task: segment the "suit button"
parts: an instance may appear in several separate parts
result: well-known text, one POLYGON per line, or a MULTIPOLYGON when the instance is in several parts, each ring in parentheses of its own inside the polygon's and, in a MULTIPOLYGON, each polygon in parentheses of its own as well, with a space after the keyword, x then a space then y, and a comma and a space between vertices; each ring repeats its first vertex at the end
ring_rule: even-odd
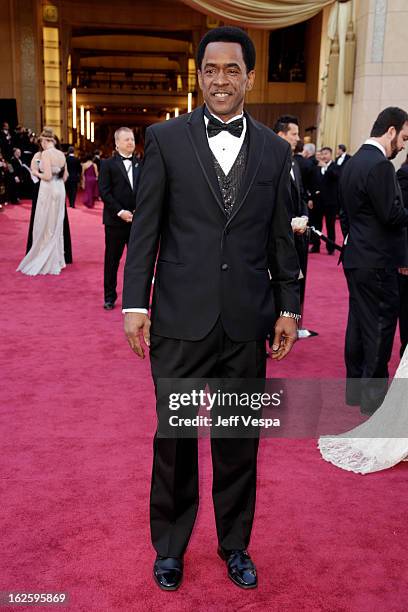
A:
POLYGON ((221 265, 221 269, 224 271, 228 270, 228 266, 229 268, 228 264, 224 263, 221 265))

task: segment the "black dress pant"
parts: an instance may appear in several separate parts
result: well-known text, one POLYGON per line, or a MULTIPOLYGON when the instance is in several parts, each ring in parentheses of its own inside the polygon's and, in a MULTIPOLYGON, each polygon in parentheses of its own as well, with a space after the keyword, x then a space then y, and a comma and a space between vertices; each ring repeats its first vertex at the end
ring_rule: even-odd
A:
POLYGON ((104 298, 105 302, 115 302, 117 297, 116 286, 117 288, 117 274, 121 258, 125 247, 129 241, 131 223, 123 222, 123 226, 113 226, 105 225, 105 246, 104 269, 104 298))
POLYGON ((408 276, 398 274, 399 287, 400 299, 399 318, 400 340, 401 341, 400 356, 402 356, 408 343, 408 276))
MULTIPOLYGON (((153 545, 158 554, 165 557, 182 557, 188 544, 197 513, 199 498, 198 473, 198 440, 194 438, 163 438, 156 435, 154 441, 154 453, 150 505, 151 536, 153 545)), ((264 378, 266 369, 265 342, 234 342, 225 333, 219 319, 211 332, 201 341, 186 341, 167 338, 151 334, 150 354, 152 374, 157 389, 158 378, 264 378)), ((258 438, 213 438, 211 444, 213 471, 213 483, 212 492, 218 540, 223 549, 227 550, 248 548, 255 509, 258 438)))
MULTIPOLYGON (((323 209, 320 202, 320 199, 316 197, 316 198, 313 202, 313 209, 309 209, 309 226, 313 227, 317 230, 322 231, 323 223, 323 209)), ((318 235, 311 231, 310 242, 313 247, 313 251, 320 250, 320 239, 318 235)))
POLYGON ((381 269, 345 269, 349 292, 349 310, 345 346, 345 358, 347 374, 346 402, 351 405, 360 405, 362 413, 372 414, 382 403, 388 389, 388 365, 391 355, 399 310, 399 297, 397 271, 381 269))
MULTIPOLYGON (((324 215, 326 227, 327 236, 334 244, 336 241, 336 234, 335 230, 336 218, 336 209, 328 207, 324 209, 324 215)), ((333 244, 326 243, 326 248, 328 253, 333 253, 335 249, 333 244)))
POLYGON ((70 207, 75 207, 75 203, 78 187, 78 182, 76 181, 71 181, 68 179, 65 184, 66 192, 68 199, 70 207))
POLYGON ((294 238, 295 246, 299 261, 299 265, 303 278, 299 279, 300 300, 301 308, 303 308, 304 301, 305 295, 306 279, 307 269, 308 253, 309 239, 309 230, 303 234, 294 234, 294 238))

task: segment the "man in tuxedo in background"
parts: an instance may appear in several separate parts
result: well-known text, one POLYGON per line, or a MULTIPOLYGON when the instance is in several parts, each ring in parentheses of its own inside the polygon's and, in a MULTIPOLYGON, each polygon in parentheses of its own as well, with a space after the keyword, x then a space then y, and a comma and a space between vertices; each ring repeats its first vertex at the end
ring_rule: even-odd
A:
MULTIPOLYGON (((408 343, 408 270, 405 268, 400 268, 398 277, 399 283, 400 300, 399 319, 400 341, 401 341, 400 356, 402 356, 408 343)), ((404 206, 407 211, 408 209, 408 155, 405 161, 397 172, 397 177, 402 196, 404 206)))
POLYGON ((117 296, 117 274, 120 261, 125 247, 129 243, 130 230, 136 203, 136 195, 140 169, 138 161, 134 158, 135 142, 132 130, 127 127, 120 127, 114 134, 116 151, 112 158, 101 161, 99 177, 99 189, 101 197, 104 203, 103 218, 105 229, 104 287, 104 309, 113 310, 117 296))
POLYGON ((299 260, 301 273, 300 286, 300 301, 302 307, 305 293, 305 280, 307 264, 308 248, 308 242, 306 236, 306 232, 308 221, 308 215, 307 196, 304 190, 300 167, 295 155, 296 146, 300 139, 298 121, 297 117, 290 115, 283 115, 278 118, 273 128, 276 134, 288 142, 291 148, 293 157, 290 172, 291 198, 288 202, 288 212, 294 233, 295 245, 299 260))
POLYGON ((12 156, 13 142, 13 134, 10 129, 8 122, 3 122, 2 127, 0 131, 0 150, 6 160, 9 162, 12 156))
MULTIPOLYGON (((144 163, 125 269, 124 294, 125 330, 129 344, 139 357, 144 357, 140 334, 150 348, 151 369, 155 385, 162 378, 264 378, 266 367, 265 340, 270 334, 274 359, 286 357, 296 339, 299 314, 298 264, 286 202, 290 195, 291 152, 289 145, 266 127, 252 119, 243 109, 245 94, 254 84, 255 47, 247 34, 238 28, 222 27, 209 31, 199 44, 197 56, 198 78, 206 105, 175 119, 151 126, 146 132, 144 163), (148 313, 152 277, 158 251, 151 319, 151 334, 148 313)), ((198 447, 196 438, 166 438, 155 436, 150 509, 152 543, 157 553, 154 569, 155 582, 164 590, 174 590, 181 584, 183 570, 183 557, 193 528, 198 506, 198 447)), ((256 569, 247 551, 253 522, 256 488, 257 438, 212 438, 213 496, 220 557, 226 562, 229 578, 238 586, 247 589, 257 586, 256 569)))
POLYGON ((307 193, 308 185, 309 175, 313 166, 317 163, 315 156, 315 152, 316 148, 313 143, 308 143, 302 144, 300 140, 295 150, 294 157, 298 164, 301 172, 303 186, 307 193))
POLYGON ((79 158, 75 156, 75 150, 73 146, 69 146, 66 157, 67 169, 69 175, 67 180, 65 184, 66 192, 68 199, 70 207, 74 208, 79 183, 81 179, 82 168, 79 158))
POLYGON ((349 310, 345 346, 345 358, 347 373, 346 402, 351 405, 360 405, 361 413, 372 414, 381 404, 387 391, 388 369, 399 310, 398 269, 408 267, 407 229, 408 221, 408 210, 404 208, 393 165, 390 161, 403 149, 408 138, 408 115, 404 110, 390 106, 381 112, 374 123, 370 137, 347 163, 342 174, 340 185, 342 231, 345 237, 344 249, 342 258, 349 291, 349 310))
MULTIPOLYGON (((339 209, 338 192, 339 166, 334 163, 332 157, 332 149, 329 147, 322 147, 320 154, 320 162, 319 166, 320 174, 320 200, 325 221, 327 236, 334 244, 336 241, 336 232, 335 230, 336 218, 339 209)), ((334 254, 334 246, 326 242, 326 248, 329 255, 334 254)))
POLYGON ((337 153, 335 161, 336 165, 340 167, 344 167, 344 165, 351 157, 347 152, 347 147, 343 144, 339 144, 337 149, 337 153))
MULTIPOLYGON (((332 149, 326 146, 321 148, 320 152, 318 165, 313 167, 313 177, 312 181, 313 187, 312 195, 313 205, 313 215, 314 227, 321 231, 322 229, 323 219, 325 220, 327 236, 334 244, 336 240, 335 224, 338 210, 338 186, 339 170, 332 158, 332 149)), ((312 252, 320 252, 320 239, 315 236, 313 243, 312 252)), ((326 243, 326 248, 329 255, 333 254, 335 249, 333 245, 326 243)))
POLYGON ((31 198, 32 194, 32 185, 33 185, 29 168, 23 163, 21 158, 22 154, 21 149, 16 146, 13 150, 13 154, 10 163, 13 169, 13 177, 14 181, 15 197, 17 201, 24 198, 31 198))

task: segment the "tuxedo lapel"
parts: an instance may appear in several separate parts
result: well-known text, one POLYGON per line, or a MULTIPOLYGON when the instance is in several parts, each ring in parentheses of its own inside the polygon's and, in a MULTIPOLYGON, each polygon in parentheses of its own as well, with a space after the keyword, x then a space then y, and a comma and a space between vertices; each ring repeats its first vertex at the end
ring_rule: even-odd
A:
POLYGON ((138 164, 133 157, 132 162, 132 169, 133 187, 133 192, 136 192, 137 184, 137 172, 138 164))
POLYGON ((192 146, 202 171, 211 191, 223 215, 225 216, 225 212, 223 203, 215 170, 211 151, 209 147, 206 133, 204 120, 203 107, 198 107, 191 115, 187 123, 187 127, 188 135, 191 141, 192 146))
POLYGON ((293 179, 291 174, 291 180, 294 185, 296 191, 299 198, 299 200, 301 195, 300 192, 300 187, 301 177, 300 170, 297 165, 296 162, 292 162, 293 174, 295 178, 293 179))
POLYGON ((246 114, 249 142, 246 169, 239 197, 233 208, 227 224, 229 224, 243 205, 252 186, 262 160, 265 142, 265 136, 261 129, 252 119, 248 114, 246 114))
POLYGON ((119 155, 115 155, 115 160, 127 183, 132 190, 132 186, 130 182, 129 177, 126 170, 125 166, 121 159, 119 155))

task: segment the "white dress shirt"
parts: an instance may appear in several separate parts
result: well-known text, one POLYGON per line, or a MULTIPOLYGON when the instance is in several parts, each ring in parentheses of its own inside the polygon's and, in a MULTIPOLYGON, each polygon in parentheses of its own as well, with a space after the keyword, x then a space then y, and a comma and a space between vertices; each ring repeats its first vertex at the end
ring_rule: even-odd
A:
MULTIPOLYGON (((131 185, 131 186, 133 190, 133 172, 132 167, 133 159, 134 158, 130 157, 124 160, 121 160, 124 165, 131 185)), ((117 216, 121 217, 122 213, 125 212, 125 209, 121 209, 117 214, 117 216)))
MULTIPOLYGON (((226 131, 222 131, 215 136, 209 138, 206 130, 209 147, 226 175, 229 173, 240 151, 244 141, 247 129, 246 119, 241 112, 241 114, 234 117, 224 123, 228 123, 243 117, 243 130, 240 139, 226 131)), ((147 309, 141 308, 127 308, 122 310, 123 313, 130 312, 134 312, 148 314, 147 309)), ((204 117, 205 127, 207 127, 209 120, 205 115, 204 117)), ((222 121, 220 118, 213 115, 217 120, 222 121)))
MULTIPOLYGON (((234 164, 243 144, 247 130, 246 119, 242 113, 225 122, 224 122, 218 116, 212 115, 218 120, 227 124, 243 117, 243 130, 241 135, 239 138, 226 131, 222 131, 218 134, 210 138, 207 136, 208 142, 210 149, 220 165, 225 175, 227 176, 234 164)), ((206 128, 208 124, 209 120, 205 115, 204 120, 206 128)))
POLYGON ((337 165, 340 166, 343 164, 345 159, 346 153, 343 153, 337 160, 337 165))
POLYGON ((325 174, 327 169, 333 162, 333 160, 331 160, 325 165, 327 166, 322 166, 321 169, 321 174, 323 175, 325 174))
POLYGON ((129 157, 129 158, 122 160, 121 160, 125 167, 128 177, 130 183, 133 190, 133 180, 132 161, 132 157, 129 157))

